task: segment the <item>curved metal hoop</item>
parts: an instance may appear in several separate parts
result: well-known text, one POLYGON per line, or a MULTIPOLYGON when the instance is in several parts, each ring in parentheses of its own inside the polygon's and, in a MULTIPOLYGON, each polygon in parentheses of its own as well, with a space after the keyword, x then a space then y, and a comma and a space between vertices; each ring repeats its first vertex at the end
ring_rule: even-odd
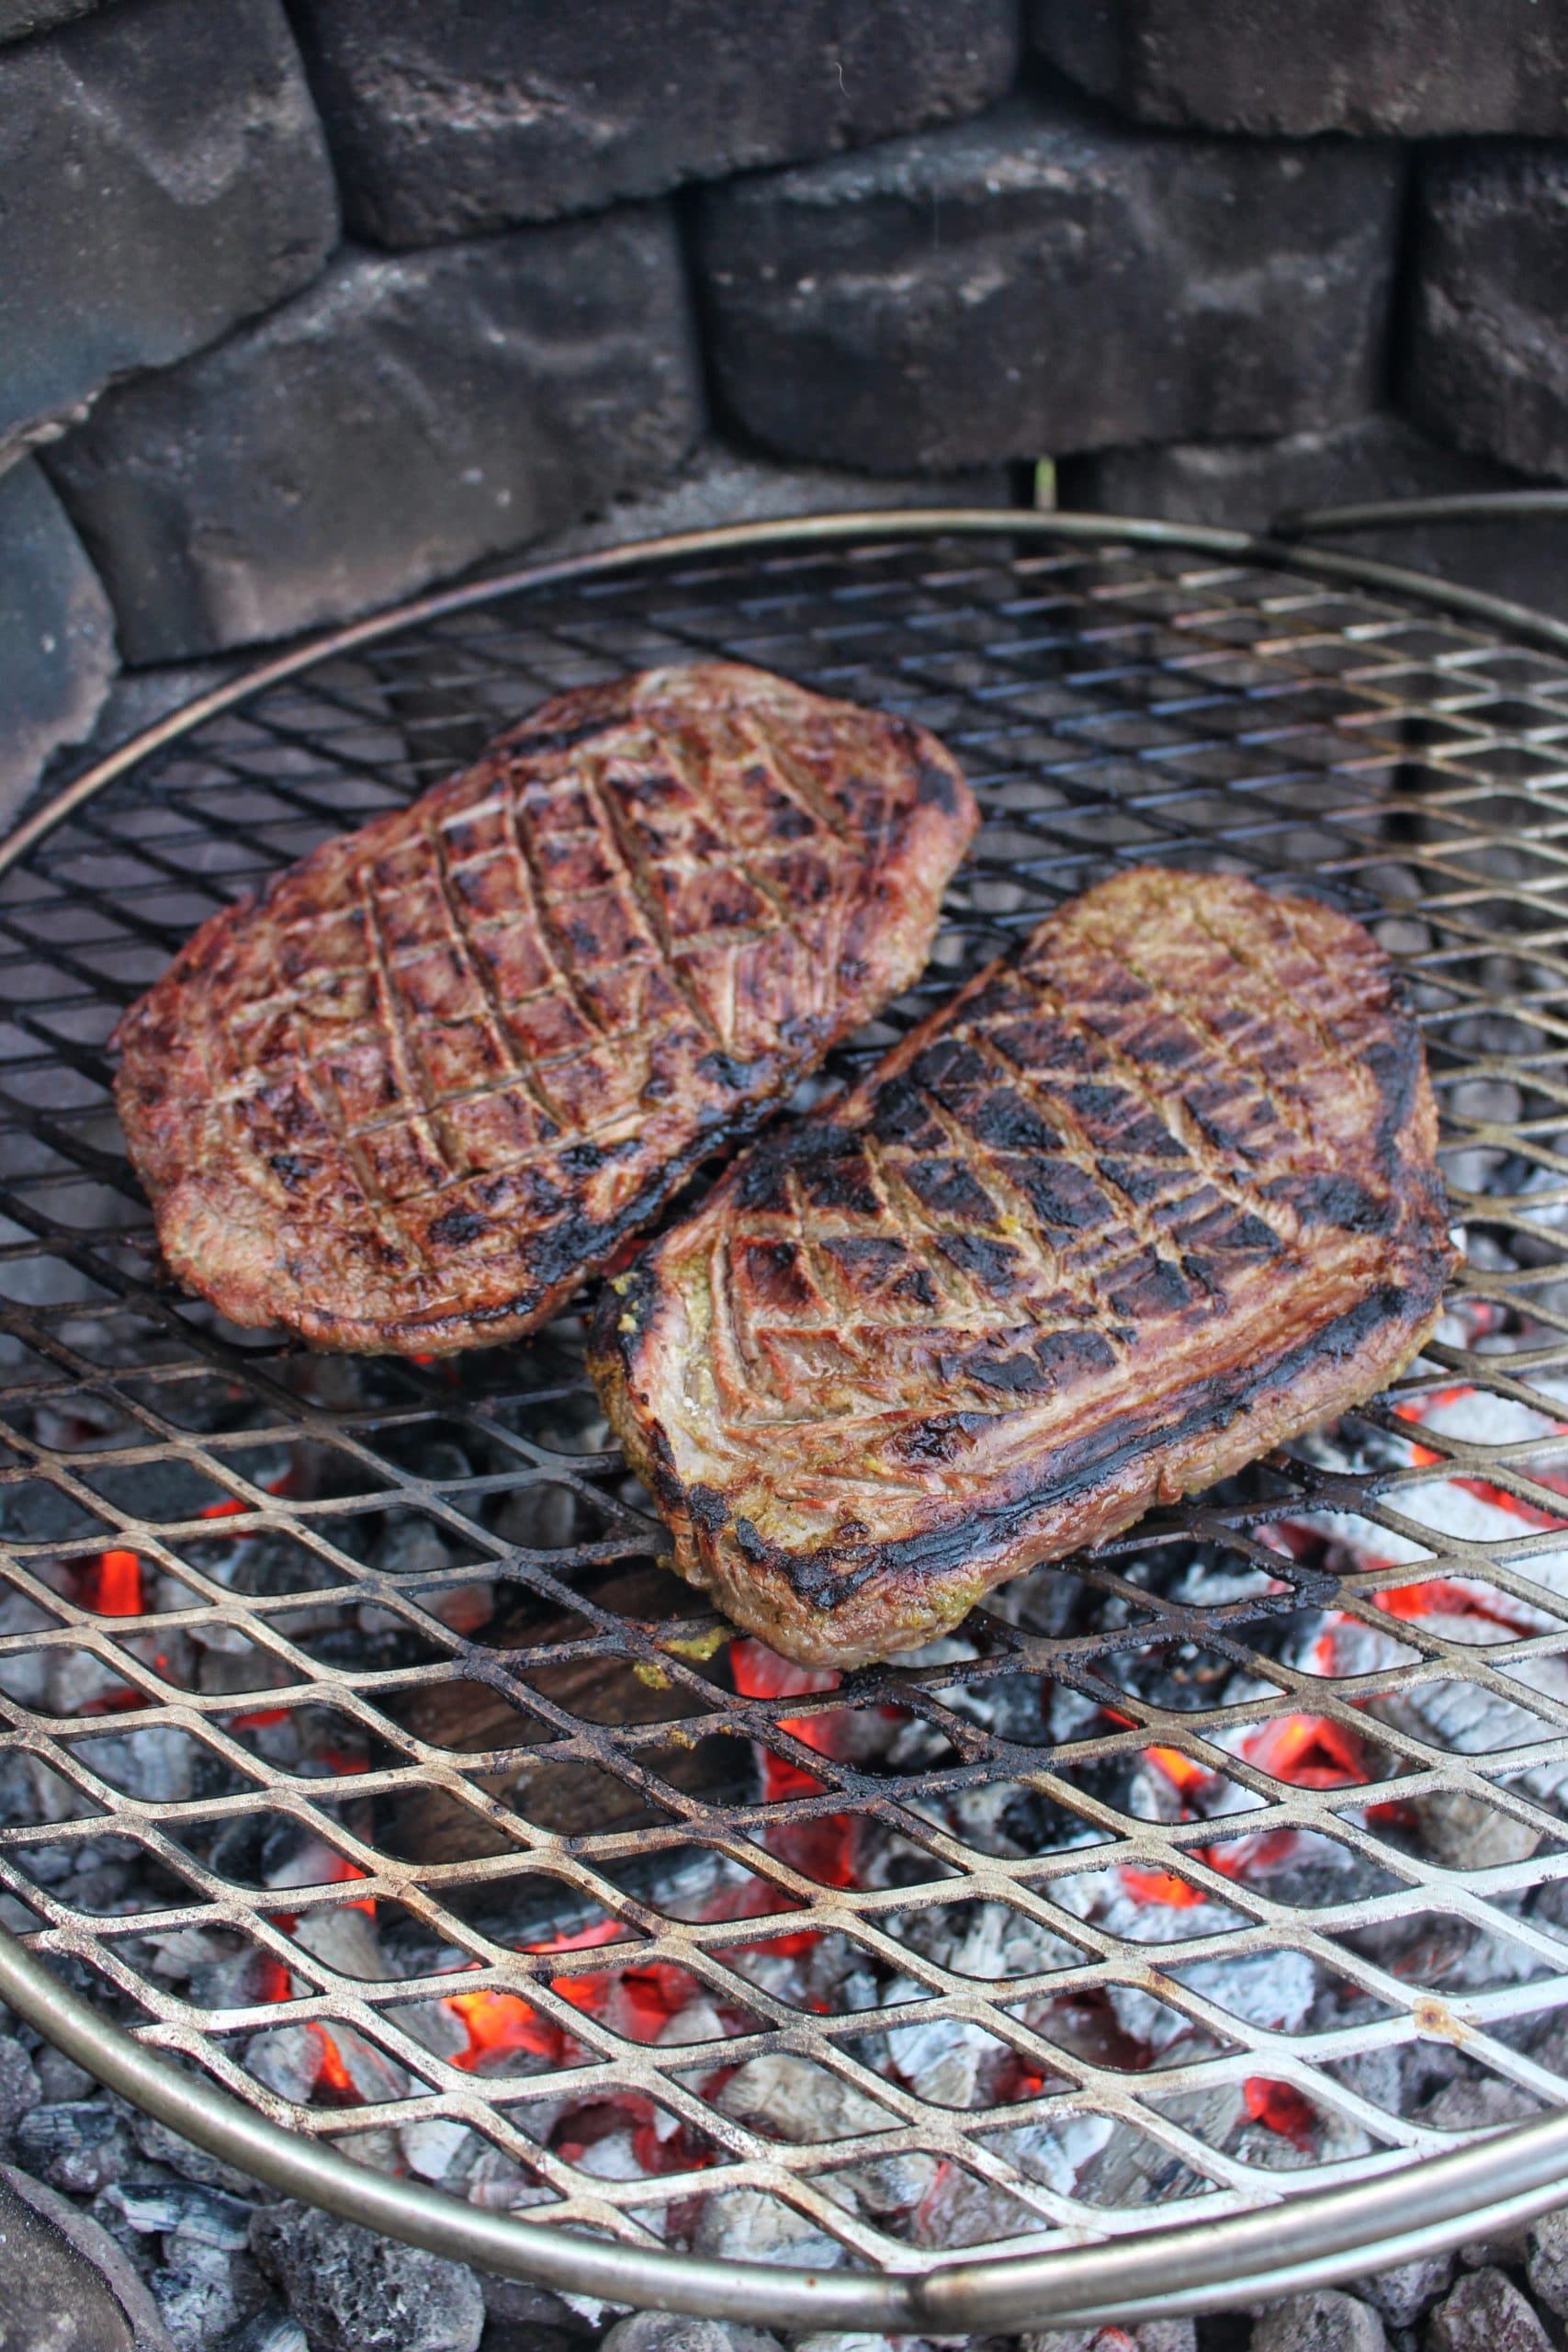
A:
MULTIPOLYGON (((1452 2153, 1346 2188, 1317 2191, 1246 2214, 1045 2255, 951 2263, 924 2276, 820 2273, 623 2246, 468 2205, 439 2191, 364 2168, 333 2149, 288 2132, 102 2018, 13 1934, 0 1928, 0 1999, 108 2086, 194 2143, 260 2180, 370 2228, 479 2267, 628 2304, 784 2326, 946 2335, 1197 2312, 1320 2284, 1517 2226, 1562 2200, 1568 2177, 1568 2109, 1505 2130, 1452 2153)), ((245 698, 323 660, 418 624, 527 591, 645 565, 727 553, 835 546, 857 540, 964 536, 1158 546, 1231 561, 1267 563, 1407 597, 1568 655, 1568 623, 1398 567, 1231 530, 1116 516, 981 509, 932 509, 846 514, 688 533, 527 567, 429 595, 286 650, 159 721, 86 769, 0 844, 0 874, 16 865, 68 816, 143 760, 245 698)), ((1377 509, 1376 520, 1398 519, 1406 509, 1377 509)))

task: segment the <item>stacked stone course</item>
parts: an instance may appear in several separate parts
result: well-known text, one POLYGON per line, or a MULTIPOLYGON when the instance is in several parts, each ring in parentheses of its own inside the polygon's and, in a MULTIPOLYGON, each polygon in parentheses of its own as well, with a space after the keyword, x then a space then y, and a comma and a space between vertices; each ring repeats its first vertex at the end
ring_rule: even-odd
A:
MULTIPOLYGON (((110 691, 117 666, 184 665, 349 616, 477 564, 617 529, 925 496, 1007 503, 1050 458, 1062 503, 1260 526, 1286 508, 1568 479, 1568 9, 1550 0, 1326 0, 1308 37, 1288 0, 800 0, 786 10, 708 0, 0 0, 0 818, 18 805, 50 758, 138 696, 110 691)), ((1568 613, 1568 537, 1559 526, 1386 530, 1356 545, 1568 613)))

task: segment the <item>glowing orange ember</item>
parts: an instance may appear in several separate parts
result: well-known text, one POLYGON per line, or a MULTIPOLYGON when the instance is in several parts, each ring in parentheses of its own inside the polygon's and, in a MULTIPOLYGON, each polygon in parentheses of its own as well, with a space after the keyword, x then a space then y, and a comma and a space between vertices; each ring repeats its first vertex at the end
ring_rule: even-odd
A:
POLYGON ((321 2045, 321 2062, 318 2074, 318 2083, 346 2103, 357 2103, 360 2097, 335 2041, 324 2027, 313 2023, 310 2029, 321 2045))
POLYGON ((88 1574, 85 1605, 99 1613, 113 1616, 130 1616, 142 1614, 143 1603, 141 1564, 137 1552, 115 1547, 98 1555, 88 1574))
POLYGON ((1522 1631, 1524 1621, 1508 1609, 1508 1597, 1501 1593, 1485 1593, 1450 1579, 1437 1578, 1414 1585, 1385 1589, 1370 1596, 1382 1612, 1405 1621, 1434 1615, 1474 1617, 1513 1632, 1522 1631))
POLYGON ((1154 1765, 1179 1789, 1185 1790, 1212 1779, 1213 1775, 1205 1766, 1180 1751, 1169 1747, 1156 1746, 1145 1750, 1147 1760, 1154 1765))
POLYGON ((1315 2111, 1307 2098, 1292 2084, 1254 2076, 1244 2083, 1244 2097, 1250 2117, 1288 2140, 1303 2154, 1313 2154, 1315 2144, 1315 2111))
POLYGON ((1121 1871, 1122 1881, 1127 1891, 1142 1901, 1174 1907, 1189 1907, 1201 1905, 1204 1898, 1200 1891, 1174 1873, 1125 1866, 1121 1871))
POLYGON ((533 2008, 517 1996, 490 1988, 448 1996, 446 2006, 464 2026, 469 2037, 468 2049, 455 2062, 465 2069, 473 2069, 484 2056, 496 2052, 525 2051, 557 2060, 561 2037, 557 2028, 538 2017, 533 2008))
MULTIPOLYGON (((770 1825, 765 1836, 766 1849, 819 1883, 841 1887, 854 1883, 852 1855, 854 1823, 851 1816, 836 1813, 818 1819, 770 1825)), ((737 1690, 743 1697, 762 1698, 802 1695, 836 1689, 841 1679, 836 1670, 807 1668, 784 1660, 759 1641, 737 1639, 730 1643, 730 1663, 737 1690)), ((759 1741, 757 1747, 765 1804, 821 1795, 825 1784, 813 1773, 759 1741)), ((826 1715, 779 1719, 779 1728, 822 1755, 832 1756, 843 1731, 842 1718, 826 1715)), ((776 1947, 782 1955, 805 1947, 802 1941, 789 1938, 776 1947)), ((770 1907, 773 1897, 755 1889, 770 1907)))
POLYGON ((1325 1789, 1364 1781, 1368 1777, 1363 1746, 1353 1732, 1328 1718, 1293 1713, 1271 1719, 1247 1739, 1242 1749, 1246 1758, 1274 1777, 1300 1787, 1325 1789))

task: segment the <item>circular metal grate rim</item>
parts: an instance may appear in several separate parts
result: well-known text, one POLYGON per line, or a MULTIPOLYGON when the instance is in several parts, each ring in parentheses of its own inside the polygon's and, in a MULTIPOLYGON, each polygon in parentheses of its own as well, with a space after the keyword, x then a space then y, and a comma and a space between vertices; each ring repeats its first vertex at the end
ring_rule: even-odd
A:
POLYGON ((1568 1107, 1564 943, 1568 630, 1377 565, 1122 519, 954 513, 817 519, 659 543, 478 583, 339 633, 207 697, 93 769, 0 853, 0 1995, 115 2087, 258 2177, 454 2256, 625 2301, 795 2324, 951 2331, 1212 2306, 1413 2254, 1550 2204, 1567 2162, 1568 1930, 1568 1107), (162 1283, 107 1096, 112 1022, 202 917, 331 832, 424 787, 544 695, 644 664, 720 653, 922 719, 963 757, 987 815, 923 983, 839 1061, 861 1061, 1058 900, 1127 861, 1227 867, 1320 890, 1371 922, 1407 967, 1443 1114, 1445 1166, 1470 1250, 1443 1332, 1394 1392, 1232 1485, 994 1596, 956 1641, 810 1694, 738 1661, 720 1624, 657 1564, 660 1531, 597 1422, 570 1318, 528 1345, 423 1367, 321 1358, 229 1327, 162 1283), (638 2161, 612 2165, 555 2120, 616 2101, 638 2161), (465 2201, 409 2177, 458 2144, 482 2151, 465 2201), (310 2036, 337 2062, 292 2091, 275 2061, 279 2033, 310 2036), (770 2213, 773 2267, 700 2216, 770 2213), (806 2120, 726 2093, 766 2061, 806 2120), (513 2063, 487 2073, 471 2026, 490 2000, 513 2063))

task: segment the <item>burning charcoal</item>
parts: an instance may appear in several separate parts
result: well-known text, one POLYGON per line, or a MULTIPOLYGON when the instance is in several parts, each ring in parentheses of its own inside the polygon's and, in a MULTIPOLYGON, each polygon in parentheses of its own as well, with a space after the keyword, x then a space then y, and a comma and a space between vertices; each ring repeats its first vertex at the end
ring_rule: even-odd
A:
POLYGON ((886 2335, 857 2332, 831 2332, 824 2331, 795 2338, 793 2352, 931 2352, 925 2338, 903 2335, 894 2338, 886 2335))
POLYGON ((1451 2285, 1456 2265, 1451 2254, 1440 2254, 1417 2259, 1359 2280, 1359 2295, 1380 2313, 1388 2326, 1412 2327, 1451 2285))
POLYGON ((802 1989, 808 2006, 837 2014, 874 2007, 878 1997, 876 1979, 864 1952, 853 1942, 839 1934, 825 1934, 816 1939, 804 1957, 802 1989))
MULTIPOLYGON (((940 2107, 969 2109, 982 2103, 998 2062, 1005 2063, 1010 2054, 998 2047, 994 2036, 966 2020, 941 2016, 909 2026, 889 2030, 884 2038, 890 2064, 920 2098, 940 2107)), ((917 1998, 920 1988, 912 1979, 894 1978, 886 1988, 889 2003, 917 1998)))
POLYGON ((107 2212, 118 2215, 138 2234, 180 2234, 185 2243, 232 2253, 246 2246, 254 2207, 249 2202, 191 2184, 179 2182, 120 2181, 105 2191, 103 2202, 107 2212))
MULTIPOLYGON (((783 2352, 777 2338, 767 2332, 741 2325, 655 2312, 638 2312, 616 2323, 604 2337, 599 2352, 783 2352)), ((795 2352, 801 2352, 801 2339, 796 2340, 795 2352)))
MULTIPOLYGON (((1179 1972, 1179 1984, 1247 2023, 1291 2033, 1300 2027, 1312 2008, 1316 1988, 1314 1965, 1305 1953, 1289 1950, 1230 1959, 1220 1958, 1184 1965, 1179 1972)), ((1107 1988, 1111 2005, 1123 2030, 1158 2052, 1196 2029, 1168 2004, 1136 1986, 1112 1985, 1107 1988)))
POLYGON ((543 2199, 548 2194, 530 2182, 520 2165, 495 2145, 484 2142, 471 2165, 459 2156, 457 2170, 461 2174, 468 2201, 487 2210, 512 2211, 543 2199))
POLYGON ((1396 2048, 1385 2047, 1349 2054, 1326 2065, 1329 2077, 1386 2112, 1398 2115, 1404 2111, 1404 2072, 1401 2061, 1402 2054, 1396 2048))
POLYGON ((1382 2318, 1368 2304, 1337 2290, 1322 2289, 1285 2298, 1266 2307, 1253 2327, 1250 2352, 1385 2352, 1386 2340, 1382 2318))
POLYGON ((42 2098, 48 2103, 68 2103, 93 2097, 98 2087, 95 2079, 87 2071, 51 2044, 45 2044, 39 2051, 34 2063, 42 2098))
POLYGON ((8 2141, 23 2118, 39 2104, 44 2096, 39 2074, 21 2043, 9 2035, 0 2039, 0 2141, 8 2141))
POLYGON ((506 1495, 495 1520, 495 1532, 506 1543, 522 1549, 558 1551, 570 1543, 577 1514, 577 1499, 571 1488, 546 1482, 530 1482, 506 1495))
POLYGON ((244 2066, 258 2081, 292 2104, 305 2104, 320 2078, 325 2052, 321 2034, 310 2025, 298 2024, 261 2030, 251 2038, 244 2053, 244 2066))
POLYGON ((256 2006, 267 1999, 276 1976, 276 1963, 270 1955, 248 1943, 236 1952, 231 1952, 191 1973, 188 1997, 197 2007, 220 2011, 256 2006))
POLYGON ((932 2191, 940 2171, 940 2158, 920 2153, 908 2153, 874 2159, 863 2165, 847 2168, 818 2182, 826 2194, 845 2191, 862 2211, 874 2215, 895 2214, 913 2210, 932 2191))
POLYGON ((1529 2119, 1541 2111, 1541 2101, 1521 2086, 1489 2075, 1455 2078, 1414 2111, 1414 2120, 1435 2129, 1452 2132, 1478 2130, 1529 2119))
POLYGON ((1071 2194, 1085 2165, 1110 2143, 1113 2128, 1110 2119, 1100 2114, 1073 2112, 1021 2126, 996 2136, 990 2143, 998 2154, 1007 2155, 1025 2176, 1064 2195, 1071 2194))
POLYGON ((914 2214, 910 2233, 917 2245, 947 2251, 1002 2241, 1043 2226, 1040 2216, 1030 2211, 1004 2189, 952 2164, 943 2166, 931 2195, 914 2214))
POLYGON ((1411 1801, 1411 1815, 1424 1849, 1431 1860, 1456 1871, 1476 1871, 1528 1859, 1539 1847, 1540 1832, 1461 1789, 1435 1790, 1411 1801))
POLYGON ((128 2119, 133 2140, 142 2156, 190 2182, 252 2201, 272 2195, 231 2165, 185 2140, 163 2122, 133 2109, 128 2119))
POLYGON ((14 2141, 19 2161, 52 2186, 73 2194, 91 2197, 122 2177, 130 2159, 130 2140, 114 2111, 105 2103, 82 2101, 35 2106, 18 2123, 14 2141))
POLYGON ((1190 2319, 1157 2319, 1129 2329, 1114 2326, 1082 2330, 1030 2332, 1021 2338, 1020 2352, 1196 2352, 1196 2328, 1190 2319))
POLYGON ((205 2246, 180 2247, 177 2238, 165 2241, 164 2262, 152 2273, 150 2281, 165 2327, 178 2352, 199 2352, 240 2325, 264 2302, 267 2290, 250 2258, 232 2259, 227 2252, 205 2246))
POLYGON ((480 2280, 487 2315, 484 2352, 572 2352, 594 2333, 581 2316, 560 2295, 527 2281, 486 2275, 480 2280))
POLYGON ((310 2352, 306 2337, 296 2321, 275 2303, 269 2303, 236 2333, 224 2342, 220 2352, 310 2352))
POLYGON ((734 2073, 715 2103, 726 2116, 773 2137, 795 2143, 832 2141, 886 2128, 891 2120, 887 2112, 852 2086, 806 2059, 784 2052, 752 2057, 734 2073))
POLYGON ((399 2126, 397 2138, 410 2170, 419 2177, 435 2184, 443 2182, 474 2135, 468 2125, 445 2117, 399 2126))
POLYGON ((635 2181, 644 2177, 644 2169, 636 2152, 632 2130, 629 2126, 624 2130, 607 2133, 585 2148, 575 2159, 577 2170, 592 2177, 614 2181, 635 2181))
POLYGON ((371 1982, 385 1982, 393 1975, 383 1955, 372 1917, 355 1904, 316 1909, 301 1915, 292 1932, 294 1941, 341 1976, 371 1982))
POLYGON ((1531 2291, 1545 2307, 1559 2318, 1568 2314, 1568 2211, 1559 2209, 1540 2217, 1529 2228, 1528 2241, 1528 2275, 1531 2291))
POLYGON ((1462 2278, 1429 2320, 1427 2337, 1428 2352, 1549 2352, 1550 2339, 1538 2314, 1521 2290, 1498 2268, 1480 2268, 1462 2278))
POLYGON ((842 2267, 848 2257, 844 2247, 778 2198, 760 2189, 741 2188, 711 2194, 705 2199, 692 2240, 694 2253, 725 2259, 751 2261, 820 2270, 842 2267))
POLYGON ((486 2318, 479 2281, 470 2269, 291 2201, 257 2211, 252 2224, 251 2245, 263 2271, 278 2287, 315 2352, 477 2352, 486 2318))
POLYGON ((660 2047, 683 2047, 707 2041, 718 2041, 724 2040, 726 2029, 717 2010, 706 1997, 699 1994, 669 2018, 656 2037, 660 2047))

